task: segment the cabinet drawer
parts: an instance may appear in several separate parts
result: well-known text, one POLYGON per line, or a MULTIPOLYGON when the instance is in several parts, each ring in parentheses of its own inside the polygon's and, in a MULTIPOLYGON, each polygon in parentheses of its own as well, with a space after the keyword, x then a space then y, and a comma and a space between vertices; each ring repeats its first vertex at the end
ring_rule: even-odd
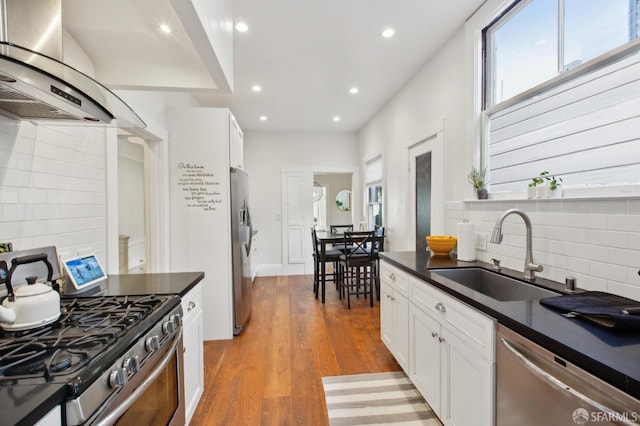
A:
POLYGON ((181 303, 183 311, 183 322, 185 323, 198 314, 202 309, 202 300, 201 285, 199 284, 194 287, 185 295, 181 299, 181 303))
POLYGON ((380 270, 381 278, 380 276, 381 281, 385 282, 405 296, 408 296, 408 274, 405 272, 383 261, 379 263, 381 264, 380 270))
POLYGON ((485 360, 494 361, 494 344, 495 332, 493 319, 458 300, 448 295, 422 280, 410 276, 409 281, 409 293, 410 301, 423 310, 434 315, 441 323, 449 325, 459 333, 464 342, 477 351, 485 360))

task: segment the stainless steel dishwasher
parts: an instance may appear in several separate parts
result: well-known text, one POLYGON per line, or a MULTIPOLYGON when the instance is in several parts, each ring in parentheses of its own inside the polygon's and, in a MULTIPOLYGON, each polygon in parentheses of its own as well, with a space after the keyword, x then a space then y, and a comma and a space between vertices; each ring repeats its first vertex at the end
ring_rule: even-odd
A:
POLYGON ((500 324, 497 329, 497 350, 496 369, 497 373, 496 404, 496 422, 498 426, 521 426, 614 425, 640 425, 640 401, 621 391, 581 369, 500 324))

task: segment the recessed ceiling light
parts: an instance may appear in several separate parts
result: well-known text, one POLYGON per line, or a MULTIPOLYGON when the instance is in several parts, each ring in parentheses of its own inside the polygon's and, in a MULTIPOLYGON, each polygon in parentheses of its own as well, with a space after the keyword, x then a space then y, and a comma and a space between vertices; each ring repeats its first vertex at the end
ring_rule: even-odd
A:
POLYGON ((381 32, 382 37, 387 38, 393 37, 395 33, 395 30, 392 28, 386 28, 381 32))
POLYGON ((249 27, 248 26, 245 22, 241 21, 239 22, 237 22, 235 26, 236 30, 243 33, 248 31, 249 27))
POLYGON ((260 92, 262 90, 261 86, 257 85, 253 85, 251 89, 252 91, 256 92, 260 92))
POLYGON ((359 93, 359 89, 357 87, 353 87, 349 89, 349 93, 354 94, 355 94, 359 93))
POLYGON ((342 119, 338 116, 334 116, 333 119, 334 122, 338 122, 342 119))
POLYGON ((160 30, 164 33, 168 34, 172 33, 172 30, 170 26, 166 24, 161 24, 160 26, 160 30))
POLYGON ((265 115, 259 117, 260 121, 267 121, 267 116, 263 116, 265 115))

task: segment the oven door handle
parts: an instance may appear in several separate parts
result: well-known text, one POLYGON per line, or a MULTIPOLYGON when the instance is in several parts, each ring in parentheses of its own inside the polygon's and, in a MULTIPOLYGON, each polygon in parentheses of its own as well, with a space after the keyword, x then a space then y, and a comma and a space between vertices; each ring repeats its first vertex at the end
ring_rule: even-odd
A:
POLYGON ((107 415, 96 423, 95 426, 109 426, 114 424, 137 400, 140 396, 148 390, 155 380, 163 371, 173 356, 176 350, 178 344, 181 340, 182 328, 180 330, 169 349, 155 368, 144 380, 121 404, 116 407, 107 415))

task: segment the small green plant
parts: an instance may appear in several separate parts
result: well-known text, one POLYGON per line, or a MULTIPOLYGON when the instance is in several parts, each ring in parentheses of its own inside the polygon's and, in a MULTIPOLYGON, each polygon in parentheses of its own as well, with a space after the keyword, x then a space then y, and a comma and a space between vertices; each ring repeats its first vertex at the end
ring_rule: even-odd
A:
POLYGON ((562 181, 563 181, 561 177, 557 177, 552 175, 551 176, 549 171, 542 171, 538 177, 534 177, 528 185, 528 187, 533 188, 544 184, 546 181, 551 191, 558 189, 558 186, 560 186, 562 181))
POLYGON ((554 191, 558 189, 558 186, 560 186, 562 181, 563 181, 561 177, 551 176, 546 178, 549 182, 549 186, 552 191, 554 191))
POLYGON ((475 189, 480 190, 485 189, 487 184, 486 179, 486 168, 481 169, 477 169, 473 167, 468 175, 468 181, 475 189))
POLYGON ((540 173, 539 177, 535 177, 531 179, 533 180, 528 184, 528 187, 532 187, 533 188, 543 184, 545 181, 546 177, 549 173, 548 171, 544 171, 540 173))

